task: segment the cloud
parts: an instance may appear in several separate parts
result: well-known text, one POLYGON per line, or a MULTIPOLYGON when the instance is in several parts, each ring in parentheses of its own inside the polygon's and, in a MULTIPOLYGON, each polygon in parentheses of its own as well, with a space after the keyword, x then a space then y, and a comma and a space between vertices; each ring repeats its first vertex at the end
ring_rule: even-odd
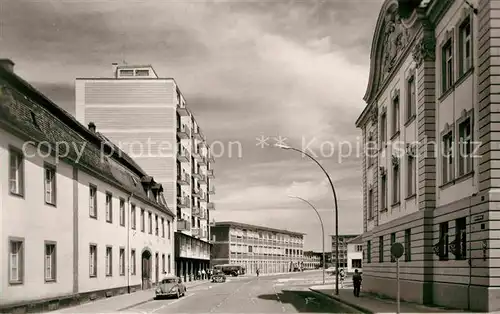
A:
MULTIPOLYGON (((0 56, 15 58, 16 72, 40 89, 69 112, 74 112, 74 79, 78 77, 110 77, 112 62, 151 64, 162 77, 174 77, 209 141, 220 141, 227 150, 215 162, 217 215, 287 225, 291 228, 301 228, 294 215, 282 221, 277 218, 289 211, 295 213, 301 206, 286 196, 290 193, 313 200, 318 208, 331 208, 332 201, 327 182, 318 167, 298 154, 277 149, 255 147, 257 136, 285 136, 288 144, 301 148, 304 142, 314 141, 310 147, 318 154, 318 159, 331 176, 344 211, 356 214, 341 227, 347 230, 361 228, 360 210, 362 202, 360 160, 354 155, 340 161, 337 155, 321 154, 321 147, 327 152, 331 144, 337 149, 342 141, 356 144, 358 133, 353 124, 364 106, 362 98, 366 87, 371 39, 381 0, 323 1, 147 1, 21 1, 7 0, 2 2, 0 45, 0 56), (242 154, 227 154, 229 140, 241 143, 242 154), (266 212, 265 217, 254 214, 266 212)), ((309 232, 317 232, 317 227, 305 224, 309 232)))

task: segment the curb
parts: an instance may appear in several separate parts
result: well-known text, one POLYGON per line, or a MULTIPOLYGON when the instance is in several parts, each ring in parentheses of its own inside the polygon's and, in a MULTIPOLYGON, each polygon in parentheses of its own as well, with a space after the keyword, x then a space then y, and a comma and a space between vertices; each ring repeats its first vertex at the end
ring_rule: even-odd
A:
MULTIPOLYGON (((152 297, 146 300, 142 301, 141 301, 123 308, 117 310, 117 312, 120 312, 125 311, 131 308, 147 303, 154 300, 154 297, 152 297)), ((210 283, 210 281, 205 281, 195 284, 192 285, 188 287, 186 287, 186 291, 188 291, 188 289, 203 285, 204 284, 210 283)), ((154 292, 154 289, 151 290, 154 292)))
POLYGON ((319 290, 315 290, 315 289, 310 288, 308 289, 315 293, 320 294, 336 301, 350 307, 362 312, 362 313, 369 314, 373 314, 376 313, 366 308, 350 302, 348 302, 334 295, 327 294, 319 290))

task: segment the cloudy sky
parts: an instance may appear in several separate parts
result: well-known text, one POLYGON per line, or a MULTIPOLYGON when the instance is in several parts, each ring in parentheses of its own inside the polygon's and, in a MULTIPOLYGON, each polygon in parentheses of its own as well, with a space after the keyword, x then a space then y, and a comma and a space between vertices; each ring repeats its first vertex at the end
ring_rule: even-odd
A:
POLYGON ((216 175, 215 220, 233 220, 305 232, 307 249, 321 250, 321 228, 313 211, 298 200, 286 197, 291 194, 307 199, 318 208, 324 221, 326 235, 334 233, 333 199, 328 183, 319 168, 300 154, 271 147, 275 142, 274 137, 286 138, 285 143, 300 148, 309 147, 328 171, 336 187, 339 203, 339 233, 361 233, 362 226, 361 169, 356 153, 358 132, 353 125, 364 106, 363 97, 369 72, 369 54, 373 30, 382 0, 331 0, 283 1, 279 0, 201 1, 196 0, 176 1, 82 0, 76 1, 24 0, 0 0, 0 57, 12 59, 16 64, 15 71, 68 111, 74 113, 74 78, 79 77, 110 77, 111 63, 125 61, 129 64, 152 64, 159 76, 175 78, 218 157, 214 167, 216 175), (256 146, 258 137, 269 138, 264 147, 256 146), (341 143, 352 143, 353 149, 350 155, 347 145, 341 143), (342 152, 346 157, 337 154, 343 144, 342 152))

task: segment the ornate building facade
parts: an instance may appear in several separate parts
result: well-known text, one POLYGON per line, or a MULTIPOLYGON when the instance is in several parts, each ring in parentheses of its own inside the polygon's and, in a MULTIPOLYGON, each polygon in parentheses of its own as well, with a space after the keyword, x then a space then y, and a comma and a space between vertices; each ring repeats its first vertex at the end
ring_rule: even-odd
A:
POLYGON ((500 111, 500 81, 497 75, 500 71, 500 29, 499 0, 482 1, 440 0, 416 1, 386 0, 382 5, 372 43, 369 83, 364 99, 367 105, 355 124, 362 130, 365 147, 363 159, 364 230, 363 237, 363 290, 396 297, 396 262, 389 250, 395 241, 404 244, 405 252, 400 260, 401 298, 410 301, 478 311, 492 311, 500 309, 499 294, 500 272, 497 266, 497 230, 500 226, 496 219, 500 181, 498 167, 500 134, 494 119, 500 111))

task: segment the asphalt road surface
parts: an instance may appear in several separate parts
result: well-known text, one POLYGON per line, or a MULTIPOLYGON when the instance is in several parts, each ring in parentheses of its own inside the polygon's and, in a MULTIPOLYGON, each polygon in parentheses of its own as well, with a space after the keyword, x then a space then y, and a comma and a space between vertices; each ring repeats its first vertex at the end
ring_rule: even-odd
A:
POLYGON ((121 311, 127 313, 159 314, 164 313, 360 313, 355 310, 338 303, 333 300, 310 291, 308 287, 321 281, 321 274, 317 272, 271 276, 233 278, 229 277, 227 283, 219 283, 207 284, 189 289, 184 297, 177 299, 155 300, 121 311))

